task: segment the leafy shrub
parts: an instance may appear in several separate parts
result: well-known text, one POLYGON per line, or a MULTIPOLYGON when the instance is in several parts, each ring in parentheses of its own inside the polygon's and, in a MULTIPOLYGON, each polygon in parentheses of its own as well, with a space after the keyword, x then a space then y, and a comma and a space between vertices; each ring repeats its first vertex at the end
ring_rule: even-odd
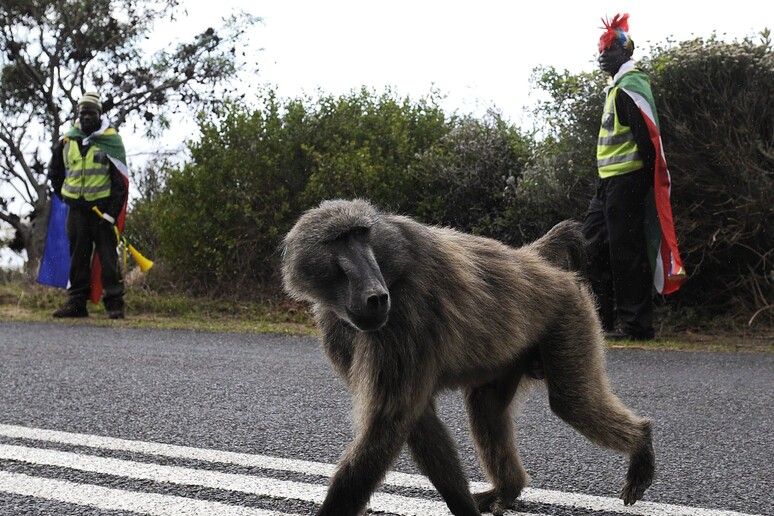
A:
POLYGON ((226 291, 255 288, 271 282, 275 269, 277 244, 281 235, 288 230, 292 219, 301 209, 298 203, 311 163, 303 149, 304 134, 298 134, 304 127, 305 108, 298 102, 290 102, 282 108, 270 93, 264 99, 264 110, 250 110, 243 105, 231 104, 219 115, 209 119, 203 116, 200 120, 201 140, 190 145, 192 160, 181 168, 169 170, 164 191, 154 212, 158 215, 158 234, 161 253, 168 265, 190 284, 202 289, 226 291))
POLYGON ((317 101, 298 99, 280 103, 270 90, 263 98, 261 108, 253 109, 241 103, 231 103, 223 113, 200 117, 201 140, 190 145, 192 161, 166 174, 164 191, 150 211, 154 215, 160 252, 181 283, 197 290, 216 290, 223 293, 250 289, 277 288, 278 244, 302 211, 330 197, 364 197, 394 209, 409 210, 416 189, 406 171, 417 154, 447 131, 445 117, 432 96, 415 103, 388 93, 378 97, 365 89, 339 98, 325 97, 317 101))
POLYGON ((449 130, 443 111, 437 106, 437 98, 433 95, 415 102, 408 98, 399 99, 389 91, 379 96, 365 88, 357 92, 339 97, 323 97, 310 111, 308 119, 310 140, 306 148, 314 162, 304 196, 307 206, 317 205, 321 200, 338 197, 346 198, 361 197, 370 199, 392 209, 410 212, 416 195, 417 186, 408 172, 417 155, 443 137, 449 130))
POLYGON ((493 111, 485 119, 479 120, 468 116, 450 121, 450 131, 418 156, 411 170, 417 184, 416 204, 410 212, 426 222, 454 227, 460 230, 496 238, 508 243, 521 242, 521 235, 514 228, 517 212, 509 201, 507 190, 521 175, 522 169, 530 151, 531 140, 521 134, 493 111))
POLYGON ((566 71, 560 72, 552 67, 539 67, 534 70, 532 78, 533 87, 549 93, 549 99, 538 103, 534 110, 535 119, 540 121, 535 131, 537 141, 520 178, 507 192, 511 202, 520 212, 518 228, 525 241, 531 241, 543 234, 554 224, 565 219, 583 220, 597 178, 596 161, 596 141, 599 129, 600 114, 604 100, 604 77, 599 73, 584 73, 573 75, 566 71))

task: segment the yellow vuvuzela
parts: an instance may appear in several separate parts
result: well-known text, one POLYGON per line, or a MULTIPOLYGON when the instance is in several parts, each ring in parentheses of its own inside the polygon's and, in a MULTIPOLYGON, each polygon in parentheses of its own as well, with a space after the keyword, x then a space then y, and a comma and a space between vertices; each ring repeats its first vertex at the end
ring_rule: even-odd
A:
MULTIPOLYGON (((124 267, 126 263, 126 250, 130 253, 136 262, 141 271, 146 272, 153 266, 154 262, 151 260, 143 256, 133 245, 129 244, 126 238, 119 235, 119 231, 116 225, 113 223, 113 228, 118 242, 124 242, 124 267)), ((104 219, 104 214, 95 206, 91 208, 97 215, 104 219)))

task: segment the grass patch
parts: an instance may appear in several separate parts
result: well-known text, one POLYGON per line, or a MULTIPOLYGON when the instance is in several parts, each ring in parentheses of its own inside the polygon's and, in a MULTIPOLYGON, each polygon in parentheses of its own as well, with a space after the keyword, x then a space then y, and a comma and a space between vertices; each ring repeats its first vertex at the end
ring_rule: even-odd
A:
POLYGON ((51 313, 66 302, 65 290, 37 285, 23 285, 15 282, 0 284, 0 317, 5 320, 47 322, 65 322, 69 324, 78 324, 169 329, 188 329, 221 332, 245 332, 308 335, 316 334, 313 318, 304 306, 285 300, 254 302, 189 297, 177 294, 161 294, 141 288, 127 288, 125 299, 127 319, 121 320, 109 320, 103 306, 89 303, 88 307, 90 314, 89 318, 59 320, 51 317, 51 313))
MULTIPOLYGON (((220 332, 269 333, 300 335, 317 335, 314 321, 307 307, 289 300, 267 297, 254 301, 193 297, 174 293, 153 291, 141 285, 127 289, 125 298, 127 319, 109 321, 102 305, 89 304, 90 318, 59 320, 51 318, 51 313, 66 302, 66 291, 0 276, 0 319, 20 321, 53 322, 76 324, 165 329, 181 329, 220 332)), ((653 341, 617 341, 608 345, 612 348, 633 348, 692 351, 737 352, 774 352, 774 328, 760 327, 752 329, 741 320, 720 321, 716 319, 704 326, 688 328, 684 325, 670 327, 663 324, 667 317, 659 317, 662 321, 658 339, 653 341)))

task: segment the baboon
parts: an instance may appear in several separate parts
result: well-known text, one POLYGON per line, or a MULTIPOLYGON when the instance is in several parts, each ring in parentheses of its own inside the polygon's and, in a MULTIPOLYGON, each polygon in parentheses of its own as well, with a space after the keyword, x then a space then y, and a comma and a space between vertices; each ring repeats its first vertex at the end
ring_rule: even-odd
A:
POLYGON ((441 227, 423 225, 410 218, 382 211, 366 200, 329 200, 303 214, 282 242, 282 271, 284 288, 291 297, 311 303, 326 354, 353 397, 356 436, 341 458, 318 516, 356 516, 363 509, 406 443, 417 465, 435 486, 455 516, 479 516, 481 511, 502 515, 530 481, 516 449, 514 423, 509 408, 517 391, 536 381, 527 373, 537 360, 553 412, 597 445, 629 455, 629 468, 620 495, 626 505, 634 504, 651 484, 655 468, 650 421, 634 414, 612 393, 605 369, 603 335, 591 295, 577 270, 584 261, 585 244, 577 222, 564 221, 532 244, 514 249, 497 241, 441 227), (472 496, 453 439, 437 415, 434 397, 440 390, 463 388, 470 430, 481 463, 493 488, 472 496))

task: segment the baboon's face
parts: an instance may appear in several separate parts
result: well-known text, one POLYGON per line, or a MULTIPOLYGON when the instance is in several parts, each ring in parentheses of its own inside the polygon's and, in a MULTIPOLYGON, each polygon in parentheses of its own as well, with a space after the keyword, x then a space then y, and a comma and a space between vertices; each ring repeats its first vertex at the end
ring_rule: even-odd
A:
POLYGON ((390 308, 390 296, 380 269, 369 242, 370 228, 357 227, 328 244, 332 257, 332 263, 335 268, 335 279, 332 286, 338 286, 338 316, 361 331, 376 331, 387 322, 390 308))
POLYGON ((287 291, 295 297, 312 302, 319 308, 331 310, 343 321, 361 331, 376 331, 386 324, 391 306, 390 295, 370 242, 373 221, 356 217, 346 220, 346 224, 336 226, 334 232, 331 222, 337 218, 328 213, 311 213, 302 218, 286 239, 283 263, 283 280, 287 291), (320 232, 320 226, 325 226, 325 230, 320 232))

